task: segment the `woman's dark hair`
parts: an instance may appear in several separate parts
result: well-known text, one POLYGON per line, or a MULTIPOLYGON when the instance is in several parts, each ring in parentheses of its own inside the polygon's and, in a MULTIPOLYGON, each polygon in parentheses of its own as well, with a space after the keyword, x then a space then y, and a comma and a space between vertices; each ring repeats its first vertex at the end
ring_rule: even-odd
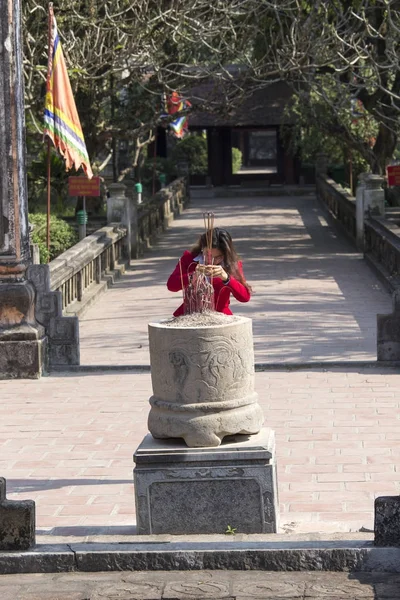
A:
POLYGON ((231 235, 227 230, 216 227, 212 231, 205 232, 200 236, 196 245, 191 250, 192 253, 198 255, 211 244, 211 248, 218 248, 224 256, 224 268, 228 274, 233 276, 245 286, 250 291, 252 291, 250 286, 247 283, 238 267, 238 261, 240 260, 234 247, 231 235))

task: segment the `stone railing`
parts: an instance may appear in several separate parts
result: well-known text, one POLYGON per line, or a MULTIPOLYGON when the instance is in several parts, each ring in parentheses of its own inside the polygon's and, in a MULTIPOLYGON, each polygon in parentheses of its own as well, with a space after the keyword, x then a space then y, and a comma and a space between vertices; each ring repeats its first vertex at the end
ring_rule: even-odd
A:
POLYGON ((180 215, 189 201, 189 195, 187 187, 187 181, 183 178, 179 178, 166 187, 162 189, 150 200, 137 206, 137 254, 142 255, 144 250, 152 245, 155 238, 168 227, 171 221, 176 217, 180 215))
POLYGON ((81 313, 84 299, 97 286, 101 284, 105 277, 121 267, 124 261, 128 258, 124 250, 124 239, 126 235, 126 229, 122 227, 105 226, 85 238, 49 263, 50 271, 51 290, 62 292, 62 308, 64 313, 75 314, 81 313))
POLYGON ((331 179, 319 173, 316 178, 316 189, 319 200, 323 202, 330 212, 335 218, 351 241, 355 243, 356 239, 356 202, 354 197, 349 194, 339 185, 331 179))
POLYGON ((400 287, 400 228, 396 225, 382 217, 376 216, 371 216, 364 221, 365 241, 365 246, 364 251, 366 260, 371 264, 381 277, 388 288, 393 291, 400 287))
POLYGON ((126 255, 124 245, 126 238, 126 230, 121 227, 110 227, 106 226, 84 239, 47 265, 31 265, 28 269, 28 277, 36 289, 36 301, 35 316, 38 323, 45 328, 48 346, 47 359, 49 367, 71 365, 79 365, 80 360, 78 315, 82 314, 123 268, 123 262, 126 255))

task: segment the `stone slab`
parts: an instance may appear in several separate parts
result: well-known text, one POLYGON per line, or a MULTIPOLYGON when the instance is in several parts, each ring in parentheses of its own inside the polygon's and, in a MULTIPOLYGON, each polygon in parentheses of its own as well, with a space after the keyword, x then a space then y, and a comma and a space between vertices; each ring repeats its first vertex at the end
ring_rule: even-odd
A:
POLYGON ((374 542, 376 546, 395 546, 400 547, 400 496, 383 496, 375 499, 375 525, 374 523, 375 538, 374 542))
POLYGON ((223 533, 231 527, 241 533, 273 533, 277 531, 278 510, 274 434, 271 429, 264 429, 256 436, 234 436, 215 448, 188 448, 181 440, 154 440, 147 436, 134 454, 136 465, 134 472, 137 527, 139 534, 202 534, 223 533))
POLYGON ((134 455, 135 464, 163 463, 168 462, 195 462, 199 464, 203 462, 242 460, 257 460, 269 462, 272 458, 275 450, 273 430, 264 427, 257 435, 237 435, 226 437, 220 446, 216 447, 189 448, 182 440, 175 438, 164 440, 155 439, 150 433, 146 435, 134 455))
POLYGON ((3 577, 0 583, 0 597, 4 600, 32 600, 32 598, 43 600, 103 600, 107 599, 130 600, 134 599, 147 600, 188 600, 188 598, 214 600, 238 600, 261 599, 265 600, 298 599, 330 600, 337 598, 355 600, 385 600, 398 598, 399 576, 395 574, 375 573, 324 573, 286 572, 268 573, 261 571, 216 571, 212 572, 196 571, 161 571, 152 573, 150 581, 148 572, 84 573, 51 574, 14 576, 3 577))
POLYGON ((218 540, 212 538, 210 542, 196 536, 181 538, 176 542, 173 537, 157 544, 157 536, 152 536, 147 543, 143 541, 136 543, 95 543, 41 544, 26 552, 0 552, 0 574, 31 573, 57 573, 75 571, 90 573, 117 571, 168 571, 233 570, 283 571, 342 572, 385 573, 400 573, 400 548, 375 548, 372 541, 364 541, 361 533, 360 540, 343 538, 331 541, 301 541, 298 535, 295 542, 290 535, 284 536, 249 536, 239 542, 230 536, 218 540))

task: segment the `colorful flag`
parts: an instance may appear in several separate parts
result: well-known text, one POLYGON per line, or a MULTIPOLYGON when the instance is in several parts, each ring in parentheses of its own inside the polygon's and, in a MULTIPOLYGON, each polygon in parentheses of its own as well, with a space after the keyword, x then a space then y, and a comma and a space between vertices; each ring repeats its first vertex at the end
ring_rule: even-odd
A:
MULTIPOLYGON (((191 104, 188 100, 181 98, 177 92, 173 91, 170 97, 168 98, 166 103, 167 107, 167 111, 169 115, 174 115, 175 113, 179 113, 190 108, 191 104)), ((173 121, 169 125, 175 137, 180 138, 184 136, 188 129, 188 117, 185 115, 179 116, 173 121)))
POLYGON ((52 4, 49 4, 49 24, 50 38, 45 109, 45 124, 44 135, 49 137, 66 162, 66 170, 70 170, 74 166, 77 171, 81 165, 90 180, 93 175, 78 114, 73 96, 55 19, 52 4))

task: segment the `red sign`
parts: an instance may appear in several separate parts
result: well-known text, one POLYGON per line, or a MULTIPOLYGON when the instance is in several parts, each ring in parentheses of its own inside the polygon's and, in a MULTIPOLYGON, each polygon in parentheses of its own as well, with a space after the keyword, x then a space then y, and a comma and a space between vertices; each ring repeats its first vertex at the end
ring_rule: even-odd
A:
POLYGON ((387 168, 387 172, 388 184, 390 187, 393 186, 400 186, 400 165, 395 165, 393 166, 388 166, 387 168))
POLYGON ((68 179, 68 190, 69 196, 87 196, 96 197, 100 196, 100 177, 96 176, 92 177, 92 180, 85 177, 75 176, 70 176, 68 179))

